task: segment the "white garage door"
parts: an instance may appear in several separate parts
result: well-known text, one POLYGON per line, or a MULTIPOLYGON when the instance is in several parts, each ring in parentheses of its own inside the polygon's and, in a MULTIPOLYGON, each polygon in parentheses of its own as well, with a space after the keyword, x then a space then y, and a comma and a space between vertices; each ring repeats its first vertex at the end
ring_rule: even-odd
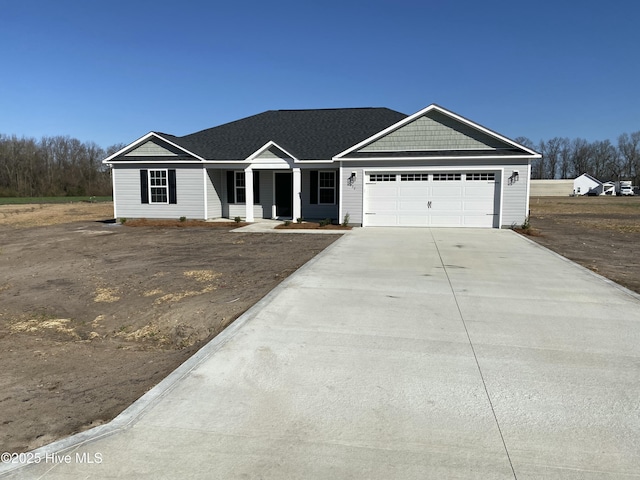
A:
POLYGON ((496 174, 492 172, 473 172, 399 173, 372 173, 366 174, 364 214, 364 226, 410 226, 457 227, 493 227, 497 215, 495 198, 496 184, 496 174))

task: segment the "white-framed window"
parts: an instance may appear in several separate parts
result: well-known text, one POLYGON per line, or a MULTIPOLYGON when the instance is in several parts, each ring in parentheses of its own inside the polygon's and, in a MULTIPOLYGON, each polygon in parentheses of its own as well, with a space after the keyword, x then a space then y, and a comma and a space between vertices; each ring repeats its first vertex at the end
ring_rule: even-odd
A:
POLYGON ((370 173, 369 178, 371 182, 381 182, 396 181, 396 174, 371 174, 370 173))
POLYGON ((241 171, 236 171, 235 174, 234 188, 235 192, 235 203, 245 203, 246 201, 245 175, 245 172, 241 171))
POLYGON ((459 173, 436 173, 434 174, 433 175, 433 181, 457 181, 461 180, 461 174, 459 173))
POLYGON ((336 171, 318 171, 318 203, 327 205, 336 203, 336 171))
POLYGON ((495 181, 495 173, 491 172, 486 172, 488 173, 467 173, 466 176, 466 180, 469 181, 495 181))
POLYGON ((149 203, 156 204, 165 204, 169 203, 168 180, 168 170, 165 169, 161 170, 148 170, 149 190, 149 203))
POLYGON ((409 174, 401 174, 401 181, 428 181, 429 179, 429 174, 425 173, 411 173, 409 174))

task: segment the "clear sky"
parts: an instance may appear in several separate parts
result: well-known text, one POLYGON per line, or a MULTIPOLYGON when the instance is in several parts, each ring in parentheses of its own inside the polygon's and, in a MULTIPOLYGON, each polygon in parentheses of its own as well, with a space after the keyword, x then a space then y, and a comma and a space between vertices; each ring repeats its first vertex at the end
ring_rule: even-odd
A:
POLYGON ((87 0, 0 0, 0 133, 30 137, 66 135, 104 146, 130 142, 151 131, 183 135, 272 109, 359 107, 388 107, 410 115, 433 102, 511 138, 526 136, 535 142, 557 136, 615 141, 620 133, 640 131, 640 1, 631 0, 565 2, 561 1, 343 0, 304 1, 254 0, 207 1, 87 0))

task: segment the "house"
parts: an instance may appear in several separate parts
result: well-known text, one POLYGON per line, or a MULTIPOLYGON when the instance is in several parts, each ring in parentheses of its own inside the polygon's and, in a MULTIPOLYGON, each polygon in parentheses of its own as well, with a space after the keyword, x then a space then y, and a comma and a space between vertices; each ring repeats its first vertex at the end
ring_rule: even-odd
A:
POLYGON ((385 108, 361 108, 269 111, 181 137, 152 131, 104 160, 112 169, 115 218, 180 218, 202 219, 241 217, 250 222, 257 218, 316 219, 330 218, 342 223, 347 215, 350 224, 360 226, 433 226, 500 227, 523 223, 528 211, 530 160, 542 157, 536 152, 440 106, 433 104, 410 116, 385 108))
POLYGON ((602 182, 593 177, 588 174, 584 173, 575 179, 573 183, 574 187, 573 191, 574 195, 600 195, 604 193, 604 187, 602 182))

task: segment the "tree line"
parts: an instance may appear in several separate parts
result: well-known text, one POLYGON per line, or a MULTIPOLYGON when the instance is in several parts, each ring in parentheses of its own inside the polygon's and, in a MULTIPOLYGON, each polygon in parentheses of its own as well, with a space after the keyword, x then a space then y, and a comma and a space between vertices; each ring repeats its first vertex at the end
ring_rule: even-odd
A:
POLYGON ((77 139, 66 136, 43 137, 39 139, 11 136, 0 134, 0 197, 70 196, 100 196, 111 195, 112 189, 110 171, 100 162, 106 157, 124 147, 124 144, 114 145, 104 149, 93 142, 82 142, 77 139))
MULTIPOLYGON (((117 144, 104 149, 93 142, 83 142, 68 136, 43 137, 39 140, 0 134, 0 197, 111 195, 112 189, 110 172, 100 161, 123 148, 126 144, 117 144)), ((541 153, 543 158, 532 162, 532 179, 568 179, 587 173, 602 181, 631 180, 634 185, 640 185, 640 131, 629 134, 625 133, 619 136, 615 145, 608 140, 590 142, 581 138, 554 137, 549 140, 541 140, 537 145, 525 137, 517 137, 516 141, 541 153)))
POLYGON ((555 137, 548 140, 542 140, 536 145, 526 137, 518 137, 516 141, 541 153, 543 158, 532 162, 532 179, 570 179, 586 173, 602 181, 632 180, 633 185, 640 185, 640 131, 629 134, 625 133, 618 137, 616 145, 607 140, 590 142, 581 138, 572 139, 561 137, 555 137))

